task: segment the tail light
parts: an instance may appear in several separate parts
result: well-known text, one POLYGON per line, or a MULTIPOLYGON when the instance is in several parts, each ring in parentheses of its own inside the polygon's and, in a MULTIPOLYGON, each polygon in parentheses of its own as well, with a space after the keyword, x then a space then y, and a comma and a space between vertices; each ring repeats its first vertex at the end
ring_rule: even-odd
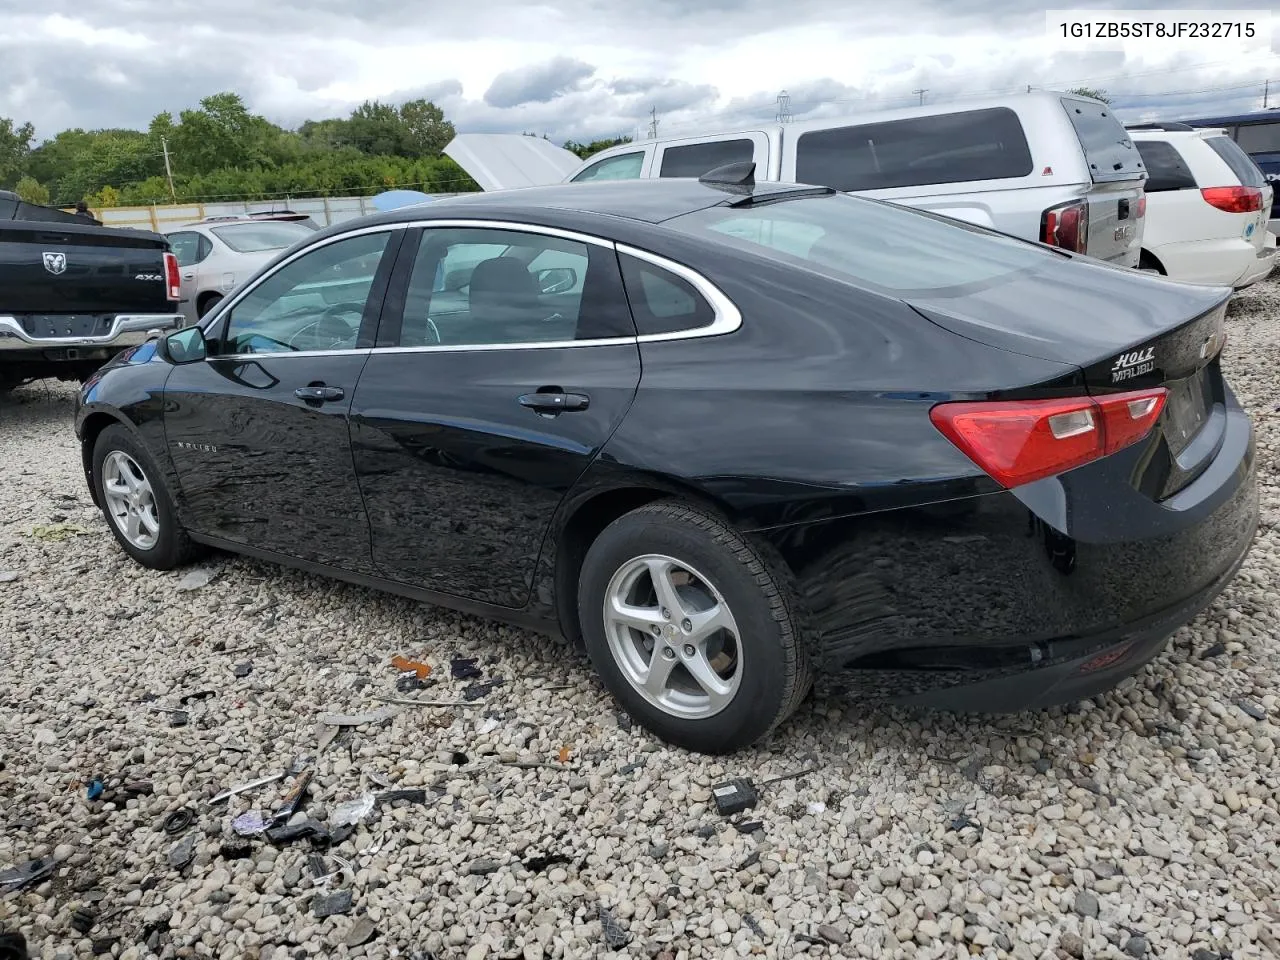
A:
POLYGON ((1045 210, 1042 215, 1042 242, 1077 253, 1086 253, 1089 217, 1088 201, 1078 200, 1045 210))
POLYGON ((1263 205, 1263 193, 1261 189, 1241 186, 1220 187, 1202 188, 1201 193, 1205 201, 1217 209, 1230 213, 1249 213, 1261 210, 1263 205))
POLYGON ((175 255, 167 251, 164 255, 166 294, 168 300, 178 302, 181 298, 181 280, 178 262, 175 255))
POLYGON ((1042 400, 942 403, 931 408, 930 419, 941 433, 1003 487, 1010 488, 1070 470, 1130 446, 1148 435, 1161 413, 1169 393, 1164 387, 1109 395, 1100 398, 1082 397, 1042 400))
POLYGON ((1145 215, 1147 204, 1147 198, 1145 192, 1140 196, 1137 205, 1136 219, 1142 219, 1145 215))

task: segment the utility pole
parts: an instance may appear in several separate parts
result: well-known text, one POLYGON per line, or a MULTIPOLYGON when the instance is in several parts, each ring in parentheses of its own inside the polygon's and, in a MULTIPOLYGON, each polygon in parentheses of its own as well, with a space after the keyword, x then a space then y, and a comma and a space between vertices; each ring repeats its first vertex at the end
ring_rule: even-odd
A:
POLYGON ((658 119, 656 113, 656 104, 651 110, 651 119, 649 131, 649 139, 657 139, 658 119))
POLYGON ((919 99, 919 104, 922 105, 923 103, 924 95, 928 92, 927 88, 918 88, 912 91, 913 93, 918 95, 919 99))
POLYGON ((789 93, 784 89, 779 94, 777 98, 778 105, 777 114, 777 123, 789 123, 793 118, 790 103, 789 93))
POLYGON ((174 186, 167 143, 167 138, 161 136, 162 147, 168 184, 172 200, 176 200, 176 192, 174 186))
POLYGON ((1264 82, 1264 100, 1263 109, 1268 109, 1269 95, 1269 79, 1264 82))

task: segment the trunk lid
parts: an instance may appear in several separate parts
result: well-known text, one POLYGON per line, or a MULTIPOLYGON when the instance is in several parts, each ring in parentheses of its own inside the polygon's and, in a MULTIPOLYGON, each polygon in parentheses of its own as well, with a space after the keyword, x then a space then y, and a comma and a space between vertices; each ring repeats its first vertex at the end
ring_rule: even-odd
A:
POLYGON ((23 221, 0 221, 0 313, 44 317, 133 313, 173 314, 175 305, 167 299, 163 253, 169 248, 166 240, 157 234, 71 223, 23 221))
POLYGON ((1146 215, 1140 215, 1141 203, 1144 193, 1143 183, 1139 181, 1095 183, 1085 196, 1088 207, 1087 255, 1123 266, 1136 266, 1140 258, 1146 215))
POLYGON ((927 319, 954 333, 1019 354, 1070 364, 1079 368, 1088 393, 1096 395, 1164 386, 1170 393, 1157 427, 1162 439, 1157 461, 1144 470, 1140 486, 1155 499, 1165 499, 1190 482, 1209 464, 1225 430, 1224 385, 1218 359, 1224 340, 1224 321, 1231 289, 1184 284, 1079 260, 1050 271, 1035 271, 958 297, 914 298, 907 303, 927 319))
POLYGON ((444 153, 454 160, 486 191, 559 184, 583 162, 578 156, 542 138, 511 134, 458 134, 444 149, 444 153))

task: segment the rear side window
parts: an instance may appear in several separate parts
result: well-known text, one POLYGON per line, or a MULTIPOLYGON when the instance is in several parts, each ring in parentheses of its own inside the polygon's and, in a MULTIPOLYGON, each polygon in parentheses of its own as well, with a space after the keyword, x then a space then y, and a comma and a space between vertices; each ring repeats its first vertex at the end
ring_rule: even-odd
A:
POLYGON ((720 166, 731 163, 751 161, 754 157, 754 143, 749 139, 735 139, 669 147, 663 151, 659 177, 667 178, 684 177, 698 177, 720 166))
POLYGON ((1062 103, 1070 119, 1086 158, 1093 181, 1108 181, 1131 178, 1143 170, 1141 155, 1122 125, 1111 113, 1109 108, 1103 103, 1063 98, 1062 103))
POLYGON ((1197 188, 1197 182, 1177 149, 1167 142, 1139 140, 1136 144, 1149 175, 1145 188, 1147 193, 1162 192, 1197 188))
POLYGON ((644 154, 642 151, 606 158, 587 168, 571 179, 573 183, 599 180, 622 180, 639 178, 643 166, 644 154))
POLYGON ((1253 187, 1262 187, 1266 185, 1266 178, 1255 162, 1232 140, 1224 136, 1207 137, 1205 141, 1229 167, 1234 175, 1239 179, 1242 186, 1253 187))
POLYGON ((645 261, 625 254, 619 254, 623 279, 637 331, 641 336, 693 330, 710 325, 716 319, 713 308, 694 287, 682 278, 645 261))
POLYGON ((1238 143, 1244 151, 1250 154, 1280 152, 1280 122, 1270 122, 1268 123, 1242 124, 1238 127, 1236 139, 1238 143))
POLYGON ((799 137, 796 150, 796 181, 850 191, 1026 177, 1032 172, 1032 157, 1019 118, 1014 111, 1003 107, 919 117, 807 132, 799 137))

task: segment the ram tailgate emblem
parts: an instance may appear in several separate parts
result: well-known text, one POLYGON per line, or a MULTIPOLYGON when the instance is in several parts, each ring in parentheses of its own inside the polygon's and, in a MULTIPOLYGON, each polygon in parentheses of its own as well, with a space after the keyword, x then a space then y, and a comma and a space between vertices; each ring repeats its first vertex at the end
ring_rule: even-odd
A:
POLYGON ((43 265, 47 272, 54 275, 60 275, 64 273, 67 265, 66 254, 61 252, 43 252, 43 265))

